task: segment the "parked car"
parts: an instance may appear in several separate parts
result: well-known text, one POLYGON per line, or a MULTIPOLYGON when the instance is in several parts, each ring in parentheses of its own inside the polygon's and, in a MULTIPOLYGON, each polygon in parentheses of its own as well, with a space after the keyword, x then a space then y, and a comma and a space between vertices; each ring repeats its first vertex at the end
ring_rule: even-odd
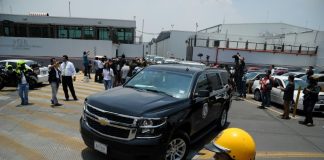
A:
POLYGON ((165 58, 164 57, 156 56, 153 58, 153 62, 157 64, 162 64, 165 58))
POLYGON ((288 72, 281 75, 283 76, 287 76, 292 75, 296 78, 300 78, 305 75, 307 74, 304 72, 288 72))
POLYGON ((250 72, 246 73, 247 80, 246 81, 246 85, 247 91, 248 93, 252 93, 252 87, 255 80, 259 80, 263 78, 264 76, 265 78, 266 73, 264 72, 250 72))
MULTIPOLYGON (((26 65, 27 68, 31 68, 33 71, 37 76, 37 84, 42 84, 40 83, 48 82, 48 67, 42 66, 37 62, 36 61, 23 59, 25 61, 26 65)), ((2 60, 0 61, 0 65, 4 66, 11 65, 15 70, 17 67, 17 63, 19 59, 10 59, 6 60, 2 60)))
POLYGON ((225 70, 213 69, 202 69, 199 67, 191 67, 173 64, 171 65, 166 64, 162 65, 152 65, 145 68, 133 77, 122 86, 114 88, 108 91, 101 92, 87 97, 84 103, 84 110, 80 120, 81 134, 84 141, 87 146, 112 158, 117 157, 120 159, 174 159, 185 160, 188 153, 190 142, 199 135, 215 127, 224 128, 227 123, 227 115, 231 105, 231 88, 228 84, 229 75, 225 70))
POLYGON ((280 75, 284 74, 288 72, 288 68, 280 67, 274 67, 274 75, 280 75))
POLYGON ((164 59, 163 63, 179 63, 179 60, 175 59, 164 59))
MULTIPOLYGON (((273 76, 273 87, 271 91, 271 102, 277 103, 279 104, 283 104, 283 96, 284 92, 279 88, 281 87, 285 88, 288 83, 288 77, 286 76, 273 76)), ((300 97, 299 98, 297 108, 299 110, 303 110, 303 99, 304 93, 303 95, 302 91, 306 86, 307 88, 307 83, 303 80, 299 78, 295 78, 295 83, 294 100, 296 100, 298 92, 298 88, 301 87, 300 97)), ((317 103, 315 105, 313 112, 320 112, 324 113, 324 92, 320 92, 318 99, 319 99, 317 103)), ((252 87, 252 88, 254 95, 254 99, 258 101, 261 101, 261 94, 259 80, 255 81, 252 87)), ((291 109, 292 109, 294 105, 291 105, 291 109)))
POLYGON ((179 61, 179 64, 181 64, 192 67, 198 67, 203 68, 203 69, 207 67, 205 64, 199 62, 191 61, 179 61))

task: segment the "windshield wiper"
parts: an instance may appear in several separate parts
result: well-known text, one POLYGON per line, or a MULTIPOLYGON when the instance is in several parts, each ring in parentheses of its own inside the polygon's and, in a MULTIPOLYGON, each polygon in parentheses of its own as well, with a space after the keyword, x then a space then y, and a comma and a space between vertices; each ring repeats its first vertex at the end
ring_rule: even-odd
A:
POLYGON ((161 93, 168 96, 173 97, 173 96, 163 91, 156 90, 152 89, 146 89, 144 90, 149 91, 157 93, 161 93))

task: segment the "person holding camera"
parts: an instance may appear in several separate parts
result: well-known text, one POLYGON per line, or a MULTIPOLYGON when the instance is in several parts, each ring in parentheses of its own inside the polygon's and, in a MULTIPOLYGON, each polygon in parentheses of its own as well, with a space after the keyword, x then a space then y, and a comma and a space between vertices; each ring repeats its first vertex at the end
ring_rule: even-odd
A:
POLYGON ((66 101, 69 101, 69 96, 67 87, 69 87, 71 93, 74 99, 74 100, 78 100, 77 96, 76 96, 73 84, 73 81, 75 81, 76 77, 75 76, 76 72, 73 63, 68 60, 68 56, 67 55, 63 55, 63 62, 60 67, 60 68, 62 72, 62 80, 63 90, 65 95, 66 101), (72 79, 73 76, 73 80, 72 79))
POLYGON ((309 126, 313 126, 313 114, 312 116, 313 110, 315 105, 318 100, 318 96, 321 89, 320 88, 317 84, 317 83, 316 79, 312 76, 310 76, 309 79, 309 85, 303 90, 304 96, 303 104, 304 106, 303 110, 305 114, 305 120, 299 123, 309 126))
POLYGON ((89 51, 84 51, 83 54, 83 58, 84 72, 84 81, 86 81, 87 83, 88 79, 88 74, 90 74, 89 65, 88 54, 89 56, 89 51))
POLYGON ((51 64, 48 67, 49 71, 49 75, 48 80, 51 86, 52 92, 52 97, 51 102, 53 106, 60 106, 63 104, 58 103, 57 94, 59 86, 59 85, 61 82, 60 78, 61 74, 61 72, 59 68, 60 64, 55 58, 51 58, 50 61, 51 64))

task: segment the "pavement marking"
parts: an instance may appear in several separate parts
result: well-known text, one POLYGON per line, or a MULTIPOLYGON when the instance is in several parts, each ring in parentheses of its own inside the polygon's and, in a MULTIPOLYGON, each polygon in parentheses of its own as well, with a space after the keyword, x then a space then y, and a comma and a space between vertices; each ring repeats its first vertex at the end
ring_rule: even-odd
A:
MULTIPOLYGON (((74 121, 65 120, 61 117, 55 116, 44 112, 34 111, 28 109, 23 107, 18 107, 20 108, 13 108, 13 110, 20 112, 18 113, 28 114, 32 117, 50 121, 66 127, 66 128, 70 128, 77 131, 79 130, 79 124, 77 120, 76 122, 74 121)), ((0 114, 0 115, 4 115, 5 114, 0 114)), ((81 114, 80 112, 80 116, 81 118, 81 114)))
POLYGON ((83 150, 87 146, 83 143, 82 139, 75 137, 73 137, 60 133, 50 129, 38 126, 32 123, 25 120, 21 120, 9 115, 2 115, 0 118, 3 122, 4 121, 16 122, 19 127, 20 125, 20 128, 23 128, 28 131, 28 132, 33 133, 45 138, 51 139, 55 141, 60 144, 64 145, 72 149, 79 151, 83 150))
MULTIPOLYGON (((280 115, 284 113, 279 111, 278 111, 274 109, 267 107, 267 110, 269 110, 276 113, 280 115)), ((257 105, 261 105, 261 103, 260 102, 256 102, 246 99, 242 99, 250 103, 257 105)), ((291 114, 290 118, 293 119, 299 119, 300 117, 296 115, 294 118, 291 114)))
POLYGON ((267 152, 257 152, 256 155, 257 158, 324 158, 324 153, 312 152, 278 152, 274 151, 270 152, 266 151, 267 152))
MULTIPOLYGON (((29 95, 30 96, 34 96, 40 98, 42 98, 50 100, 51 98, 51 94, 42 94, 34 92, 30 92, 29 95)), ((83 106, 83 100, 78 97, 80 99, 77 101, 64 101, 64 103, 69 104, 73 104, 77 103, 81 105, 79 106, 83 106)), ((64 98, 57 97, 59 100, 60 101, 64 98)))
POLYGON ((10 150, 15 152, 17 154, 22 156, 20 157, 24 157, 24 159, 31 160, 45 160, 46 158, 42 155, 34 150, 23 145, 9 137, 6 136, 2 134, 0 134, 0 148, 4 146, 5 146, 7 150, 10 150))
MULTIPOLYGON (((316 152, 291 152, 279 151, 281 152, 273 151, 260 151, 256 153, 256 158, 271 158, 275 159, 282 158, 324 158, 324 153, 316 152)), ((214 158, 215 153, 205 149, 201 149, 192 159, 193 160, 214 160, 213 156, 214 158)))

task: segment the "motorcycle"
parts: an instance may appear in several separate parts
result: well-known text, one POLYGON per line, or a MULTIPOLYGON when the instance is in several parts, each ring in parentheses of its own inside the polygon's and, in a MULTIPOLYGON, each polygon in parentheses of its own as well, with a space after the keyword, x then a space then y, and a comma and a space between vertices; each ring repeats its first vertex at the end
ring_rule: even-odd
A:
MULTIPOLYGON (((15 71, 11 69, 7 69, 2 67, 0 69, 0 90, 1 90, 5 87, 17 87, 18 82, 15 71)), ((29 87, 30 89, 34 89, 37 85, 37 75, 34 73, 31 74, 33 75, 30 75, 29 87)))

